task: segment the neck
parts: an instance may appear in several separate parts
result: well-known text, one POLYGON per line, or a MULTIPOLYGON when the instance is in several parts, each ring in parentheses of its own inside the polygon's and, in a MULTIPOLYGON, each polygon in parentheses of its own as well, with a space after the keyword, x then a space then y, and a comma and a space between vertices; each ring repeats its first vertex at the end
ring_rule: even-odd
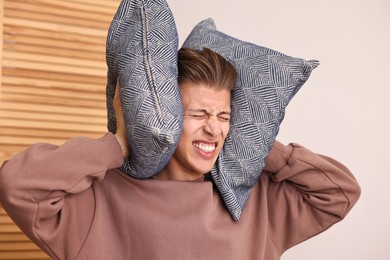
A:
POLYGON ((204 174, 192 172, 187 171, 180 167, 172 167, 168 164, 163 170, 154 176, 155 179, 169 180, 188 181, 194 181, 199 179, 203 177, 205 175, 204 174))

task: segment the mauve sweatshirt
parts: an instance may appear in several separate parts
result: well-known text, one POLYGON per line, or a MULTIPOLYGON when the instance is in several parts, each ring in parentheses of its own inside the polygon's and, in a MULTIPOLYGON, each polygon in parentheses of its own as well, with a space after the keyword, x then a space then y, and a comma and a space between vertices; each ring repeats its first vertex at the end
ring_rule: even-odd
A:
POLYGON ((46 144, 36 144, 16 155, 2 166, 0 173, 0 203, 23 232, 54 259, 91 259, 183 260, 218 259, 231 260, 261 259, 270 260, 279 259, 285 250, 323 231, 345 217, 360 195, 360 188, 351 173, 341 164, 330 158, 315 154, 296 144, 285 146, 276 141, 267 159, 266 167, 257 184, 253 189, 240 220, 234 222, 225 207, 222 200, 210 181, 174 181, 150 179, 140 180, 127 176, 117 169, 123 162, 121 149, 114 136, 109 133, 97 140, 79 137, 71 139, 61 146, 46 144))

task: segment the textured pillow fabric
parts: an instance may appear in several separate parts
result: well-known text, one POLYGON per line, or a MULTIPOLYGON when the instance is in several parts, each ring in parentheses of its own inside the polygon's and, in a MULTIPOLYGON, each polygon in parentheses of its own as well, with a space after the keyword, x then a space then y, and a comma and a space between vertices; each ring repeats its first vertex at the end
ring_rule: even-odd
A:
POLYGON ((115 112, 113 108, 113 101, 117 81, 119 81, 121 100, 126 131, 131 151, 131 157, 125 159, 122 169, 125 173, 137 178, 148 178, 162 170, 175 150, 179 139, 182 127, 182 108, 179 90, 177 84, 177 60, 178 38, 173 16, 165 0, 123 0, 118 9, 109 28, 106 47, 106 57, 108 68, 107 95, 108 128, 110 132, 116 133, 116 123, 115 112))
POLYGON ((185 48, 201 49, 206 47, 216 52, 233 64, 239 74, 236 86, 232 93, 232 106, 231 127, 224 146, 211 173, 214 181, 233 219, 238 220, 241 215, 252 188, 256 184, 265 164, 265 159, 270 150, 278 132, 280 123, 283 119, 286 107, 290 100, 308 78, 312 70, 318 66, 318 61, 308 61, 298 58, 291 57, 270 49, 239 40, 218 31, 212 19, 207 19, 197 25, 183 44, 185 48))

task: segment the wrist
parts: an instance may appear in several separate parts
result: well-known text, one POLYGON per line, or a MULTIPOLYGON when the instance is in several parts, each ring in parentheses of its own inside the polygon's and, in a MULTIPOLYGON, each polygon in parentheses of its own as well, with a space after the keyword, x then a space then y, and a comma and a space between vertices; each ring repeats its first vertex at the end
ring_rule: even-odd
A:
POLYGON ((123 134, 119 133, 117 133, 114 135, 118 143, 119 144, 122 151, 122 155, 124 159, 125 158, 129 156, 129 149, 127 141, 124 137, 123 139, 123 134))
POLYGON ((287 164, 293 150, 293 147, 290 145, 284 145, 281 143, 277 141, 275 141, 266 159, 264 170, 273 173, 277 173, 287 164))

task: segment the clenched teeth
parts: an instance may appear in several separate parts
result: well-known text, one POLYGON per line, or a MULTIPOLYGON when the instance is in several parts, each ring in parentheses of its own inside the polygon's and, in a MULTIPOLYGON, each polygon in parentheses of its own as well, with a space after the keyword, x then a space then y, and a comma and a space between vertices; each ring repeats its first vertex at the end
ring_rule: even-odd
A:
POLYGON ((215 143, 213 144, 197 143, 193 143, 194 146, 204 152, 213 152, 215 149, 215 143))

